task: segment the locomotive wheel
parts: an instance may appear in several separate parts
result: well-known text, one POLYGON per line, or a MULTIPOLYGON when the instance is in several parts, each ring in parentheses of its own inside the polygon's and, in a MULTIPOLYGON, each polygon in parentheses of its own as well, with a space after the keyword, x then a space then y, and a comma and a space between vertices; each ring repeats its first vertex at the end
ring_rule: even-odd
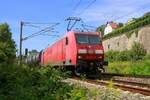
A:
POLYGON ((78 66, 76 67, 75 68, 75 75, 80 76, 85 75, 85 72, 83 68, 84 67, 78 66))
POLYGON ((88 78, 96 79, 100 79, 101 77, 101 70, 97 69, 97 67, 96 67, 93 69, 87 69, 81 66, 77 66, 79 67, 75 67, 75 75, 80 76, 84 76, 88 78))
POLYGON ((97 70, 99 69, 92 71, 93 72, 88 72, 87 75, 88 78, 97 79, 101 79, 101 70, 97 70))
POLYGON ((103 66, 99 68, 102 70, 100 71, 105 72, 105 68, 103 66))

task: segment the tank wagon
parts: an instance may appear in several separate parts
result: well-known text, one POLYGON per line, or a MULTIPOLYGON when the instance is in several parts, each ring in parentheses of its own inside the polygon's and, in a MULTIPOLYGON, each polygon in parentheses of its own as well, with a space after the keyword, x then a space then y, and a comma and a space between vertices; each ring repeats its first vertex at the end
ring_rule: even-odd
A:
POLYGON ((97 73, 99 73, 100 75, 101 70, 104 70, 103 65, 108 63, 106 62, 104 62, 104 51, 101 39, 100 34, 99 32, 78 32, 70 31, 65 34, 65 36, 58 41, 53 44, 54 45, 49 46, 40 52, 38 58, 39 56, 39 63, 43 65, 46 64, 50 63, 56 66, 61 66, 76 73, 76 74, 80 74, 93 75, 97 73))

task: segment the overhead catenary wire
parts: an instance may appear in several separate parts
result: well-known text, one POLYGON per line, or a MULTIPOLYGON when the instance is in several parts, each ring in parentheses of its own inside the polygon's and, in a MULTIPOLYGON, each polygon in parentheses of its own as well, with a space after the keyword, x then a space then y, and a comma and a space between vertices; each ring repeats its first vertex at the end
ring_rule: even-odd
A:
POLYGON ((29 24, 41 24, 42 26, 42 24, 46 25, 47 24, 48 25, 55 24, 57 23, 51 22, 47 23, 37 22, 24 22, 23 21, 24 25, 29 24))
POLYGON ((78 8, 82 1, 83 0, 79 0, 75 5, 76 6, 73 6, 72 10, 74 11, 70 13, 68 17, 66 17, 66 16, 61 19, 61 21, 66 21, 67 18, 73 15, 73 14, 78 8))
POLYGON ((57 31, 47 30, 44 30, 34 33, 34 35, 31 35, 27 37, 23 38, 23 40, 26 40, 40 35, 49 36, 53 36, 60 37, 57 35, 44 34, 42 34, 50 31, 51 32, 56 32, 57 34, 57 31))
POLYGON ((30 24, 26 24, 23 26, 27 26, 37 28, 42 28, 39 26, 30 24))
POLYGON ((33 37, 40 35, 43 33, 50 31, 53 31, 54 30, 53 26, 54 27, 60 23, 55 23, 54 25, 50 26, 40 30, 40 31, 34 33, 22 39, 22 40, 26 40, 33 37))
POLYGON ((75 12, 80 5, 82 1, 83 0, 79 0, 75 6, 74 5, 73 9, 75 12))
POLYGON ((148 7, 150 6, 145 6, 150 4, 150 2, 148 2, 148 3, 146 3, 140 7, 124 15, 114 18, 113 21, 116 21, 128 16, 135 13, 135 12, 139 12, 139 11, 148 7))
MULTIPOLYGON (((92 4, 96 2, 96 0, 94 0, 91 2, 91 0, 90 0, 89 4, 79 13, 77 15, 76 14, 74 15, 74 14, 71 14, 72 17, 79 16, 85 12, 85 10, 87 10, 92 4), (73 16, 72 15, 73 15, 73 16)), ((78 8, 80 5, 81 4, 82 0, 79 0, 76 5, 73 7, 73 12, 72 13, 75 13, 75 12, 78 8)), ((74 23, 72 23, 72 25, 71 25, 71 21, 68 22, 67 31, 73 28, 75 25, 77 21, 75 21, 74 23), (69 26, 72 26, 69 28, 69 26), (69 29, 68 28, 69 28, 69 29)), ((62 20, 65 20, 66 21, 66 19, 68 19, 69 17, 65 17, 62 20)), ((76 18, 79 18, 79 17, 76 17, 76 18)), ((82 26, 83 27, 83 26, 82 26)))
POLYGON ((81 12, 77 14, 79 16, 85 12, 88 8, 96 2, 96 0, 94 0, 88 4, 81 12))

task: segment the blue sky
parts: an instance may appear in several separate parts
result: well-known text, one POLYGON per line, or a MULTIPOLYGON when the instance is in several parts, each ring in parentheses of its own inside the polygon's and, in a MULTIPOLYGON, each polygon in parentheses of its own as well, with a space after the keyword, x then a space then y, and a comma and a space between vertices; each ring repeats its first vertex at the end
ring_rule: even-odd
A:
MULTIPOLYGON (((78 4, 80 0, 0 0, 0 23, 7 22, 10 26, 11 30, 13 34, 13 38, 16 42, 18 49, 19 39, 19 26, 20 21, 31 22, 44 22, 48 23, 54 22, 52 23, 58 22, 61 24, 56 27, 55 26, 55 30, 59 31, 59 33, 54 33, 50 32, 47 34, 57 34, 62 36, 66 32, 66 28, 67 22, 64 21, 64 19, 70 16, 74 16, 81 17, 88 25, 97 26, 103 24, 104 24, 108 21, 112 20, 117 19, 116 22, 126 22, 129 18, 142 16, 144 13, 150 11, 150 1, 148 0, 95 0, 95 1, 91 6, 87 8, 87 6, 94 0, 81 0, 80 5, 79 5, 75 8, 77 4, 78 4), (118 20, 119 16, 124 16, 119 19, 118 20)), ((48 46, 48 44, 51 44, 58 39, 57 37, 53 37, 47 36, 49 37, 43 36, 39 36, 34 38, 24 41, 23 46, 23 48, 29 48, 29 50, 35 49, 40 50, 48 46)), ((29 27, 25 27, 23 31, 23 36, 27 36, 37 31, 37 29, 29 27)))

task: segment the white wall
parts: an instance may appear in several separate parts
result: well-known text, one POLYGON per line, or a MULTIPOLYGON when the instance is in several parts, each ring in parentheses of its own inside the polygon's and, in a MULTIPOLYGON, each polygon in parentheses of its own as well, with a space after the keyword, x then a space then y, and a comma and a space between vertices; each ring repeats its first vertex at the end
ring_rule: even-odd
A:
POLYGON ((104 35, 105 35, 113 31, 112 26, 111 28, 110 24, 107 24, 107 25, 104 31, 104 35))

